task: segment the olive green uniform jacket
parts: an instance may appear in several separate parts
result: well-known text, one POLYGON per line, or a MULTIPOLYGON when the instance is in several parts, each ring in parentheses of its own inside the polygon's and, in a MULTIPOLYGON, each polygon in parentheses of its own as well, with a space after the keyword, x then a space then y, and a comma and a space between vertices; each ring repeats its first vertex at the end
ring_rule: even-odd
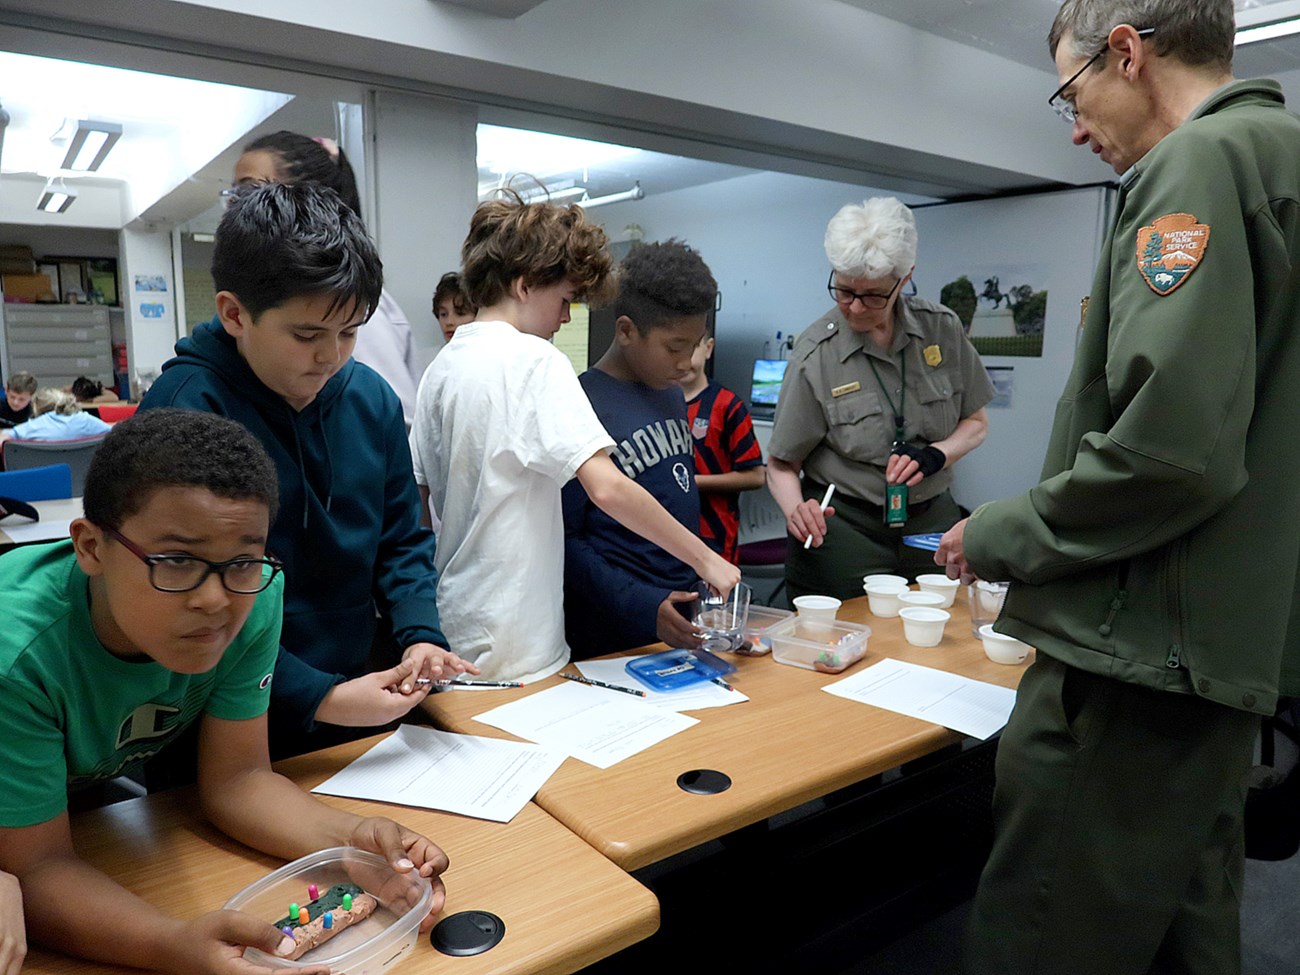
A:
POLYGON ((1058 406, 1041 483, 1023 496, 983 505, 971 518, 963 535, 968 562, 983 579, 1014 580, 997 628, 1083 670, 1158 689, 1191 693, 1246 712, 1273 713, 1278 695, 1300 693, 1297 569, 1300 547, 1300 276, 1293 271, 1300 256, 1300 119, 1287 112, 1276 82, 1235 82, 1220 89, 1126 173, 1117 198, 1115 223, 1103 251, 1073 372, 1058 406), (1177 223, 1189 232, 1163 234, 1153 247, 1148 229, 1167 230, 1177 223))

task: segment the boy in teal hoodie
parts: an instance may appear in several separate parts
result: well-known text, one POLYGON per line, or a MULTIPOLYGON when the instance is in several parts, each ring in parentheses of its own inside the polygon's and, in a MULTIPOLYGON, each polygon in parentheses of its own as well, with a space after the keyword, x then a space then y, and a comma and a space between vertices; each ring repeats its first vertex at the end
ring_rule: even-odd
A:
POLYGON ((435 602, 434 536, 422 524, 400 401, 377 373, 349 358, 357 333, 378 303, 383 268, 362 224, 331 190, 305 184, 256 186, 235 196, 217 231, 212 269, 218 314, 175 345, 177 352, 143 400, 142 409, 171 406, 214 412, 239 421, 259 439, 276 464, 281 502, 267 546, 285 565, 285 615, 270 709, 270 742, 275 755, 291 754, 338 740, 317 726, 375 727, 400 719, 426 695, 431 681, 476 669, 445 649, 435 602))

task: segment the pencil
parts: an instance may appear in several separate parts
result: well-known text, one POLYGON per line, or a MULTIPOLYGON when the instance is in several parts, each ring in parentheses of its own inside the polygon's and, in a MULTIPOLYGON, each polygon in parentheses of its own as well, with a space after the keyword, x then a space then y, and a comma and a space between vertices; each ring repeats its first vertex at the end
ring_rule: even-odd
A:
MULTIPOLYGON (((821 510, 824 512, 829 505, 835 491, 835 485, 832 483, 827 487, 820 505, 821 510)), ((813 537, 810 532, 803 546, 806 551, 810 548, 813 537)))
POLYGON ((646 697, 646 693, 641 690, 629 688, 588 678, 581 676, 562 672, 557 675, 565 679, 593 686, 617 691, 641 697, 646 697))
POLYGON ((720 677, 711 678, 711 682, 730 691, 734 691, 737 689, 720 677))
POLYGON ((417 678, 414 683, 418 686, 427 686, 431 685, 443 687, 459 686, 470 687, 511 688, 517 688, 525 686, 522 682, 512 681, 486 681, 464 680, 445 680, 433 681, 428 678, 417 678))

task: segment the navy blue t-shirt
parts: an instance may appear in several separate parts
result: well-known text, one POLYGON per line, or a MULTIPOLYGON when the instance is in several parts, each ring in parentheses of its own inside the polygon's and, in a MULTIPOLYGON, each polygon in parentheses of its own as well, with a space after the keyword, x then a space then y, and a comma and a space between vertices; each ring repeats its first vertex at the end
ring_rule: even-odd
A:
MULTIPOLYGON (((625 527, 594 506, 576 478, 562 489, 566 539, 565 580, 566 639, 576 658, 604 654, 656 642, 656 618, 659 605, 673 590, 690 590, 698 579, 693 569, 625 527)), ((597 415, 616 445, 610 458, 693 533, 699 534, 700 506, 694 475, 693 444, 681 389, 654 390, 639 383, 623 382, 594 367, 578 377, 597 415)))

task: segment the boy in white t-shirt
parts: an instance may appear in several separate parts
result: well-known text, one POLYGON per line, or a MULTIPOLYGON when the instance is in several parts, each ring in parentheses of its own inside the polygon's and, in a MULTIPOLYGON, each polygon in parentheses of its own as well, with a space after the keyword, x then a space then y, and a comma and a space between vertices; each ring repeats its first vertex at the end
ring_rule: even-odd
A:
POLYGON ((712 587, 726 593, 739 579, 739 572, 665 511, 652 496, 616 468, 605 451, 615 446, 595 415, 568 360, 548 341, 568 318, 570 301, 601 298, 609 289, 611 266, 603 230, 587 221, 580 207, 522 202, 516 198, 483 203, 475 213, 463 251, 462 287, 479 310, 476 321, 461 327, 424 374, 419 388, 411 445, 421 486, 442 523, 437 555, 439 608, 443 630, 456 654, 476 663, 486 679, 536 680, 557 672, 569 659, 563 619, 564 533, 559 489, 576 475, 597 507, 694 568, 712 587))

